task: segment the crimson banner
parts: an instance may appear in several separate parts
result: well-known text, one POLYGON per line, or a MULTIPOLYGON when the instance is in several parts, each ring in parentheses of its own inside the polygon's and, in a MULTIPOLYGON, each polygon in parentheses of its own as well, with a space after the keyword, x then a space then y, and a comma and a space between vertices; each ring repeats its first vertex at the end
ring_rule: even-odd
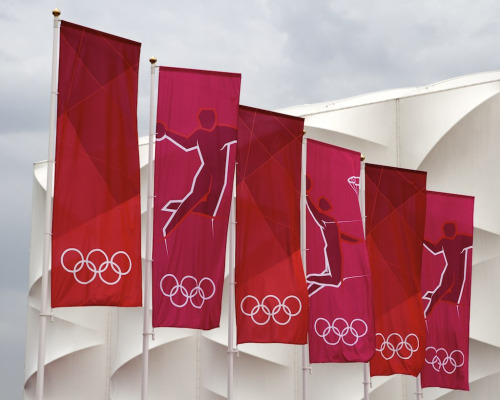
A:
POLYGON ((375 352, 375 340, 371 272, 368 262, 368 257, 359 203, 360 153, 308 139, 307 144, 307 175, 306 180, 307 202, 307 280, 310 307, 309 322, 309 359, 311 363, 324 362, 368 362, 375 352))
POLYGON ((140 44, 121 38, 63 21, 60 30, 60 48, 55 177, 54 189, 51 288, 51 307, 92 305, 137 306, 142 305, 141 258, 140 185, 137 122, 137 93, 140 44))
POLYGON ((166 326, 211 329, 219 326, 224 275, 226 242, 234 174, 240 86, 241 76, 237 74, 160 67, 155 158, 155 188, 153 244, 153 327, 166 326))
POLYGON ((308 297, 300 250, 300 193, 301 147, 304 119, 247 107, 240 107, 238 131, 236 218, 236 300, 237 343, 254 342, 272 342, 305 344, 307 339, 308 297))
POLYGON ((420 283, 426 200, 426 172, 367 164, 365 170, 367 248, 372 271, 376 340, 376 352, 370 363, 370 372, 372 376, 398 374, 418 375, 423 365, 425 356, 425 326, 420 283))
POLYGON ((422 265, 422 290, 427 329, 426 354, 424 366, 421 373, 422 387, 437 387, 454 389, 469 390, 468 372, 470 301, 472 262, 473 222, 474 197, 427 191, 426 219, 422 265))

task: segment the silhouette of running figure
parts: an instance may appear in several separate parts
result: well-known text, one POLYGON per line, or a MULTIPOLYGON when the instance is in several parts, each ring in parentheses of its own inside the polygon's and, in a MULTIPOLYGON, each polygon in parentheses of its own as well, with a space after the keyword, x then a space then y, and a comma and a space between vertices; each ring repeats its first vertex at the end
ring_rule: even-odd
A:
POLYGON ((157 123, 157 141, 167 139, 186 152, 197 150, 201 164, 193 179, 191 189, 183 199, 169 201, 161 210, 173 212, 163 228, 163 235, 165 239, 180 222, 191 212, 198 212, 210 217, 215 218, 228 179, 227 174, 230 144, 236 143, 237 129, 227 126, 217 125, 217 117, 214 109, 200 109, 197 115, 199 126, 192 134, 187 137, 169 130, 161 123, 157 123))
MULTIPOLYGON (((319 199, 317 208, 308 195, 307 198, 307 207, 313 218, 320 229, 325 244, 324 249, 325 269, 320 273, 316 273, 308 274, 306 278, 308 285, 308 292, 310 297, 325 286, 340 287, 343 278, 342 267, 343 260, 341 246, 341 240, 356 243, 360 240, 340 232, 339 225, 333 216, 327 214, 332 208, 331 203, 324 196, 319 199)), ((306 189, 309 193, 311 186, 310 178, 306 176, 306 189)))
POLYGON ((456 234, 456 224, 453 222, 445 222, 442 228, 444 235, 437 243, 432 243, 424 239, 424 247, 434 255, 443 254, 445 265, 440 281, 436 288, 432 291, 427 291, 422 298, 429 301, 425 310, 425 316, 427 317, 435 306, 440 300, 447 301, 458 305, 460 302, 466 278, 466 271, 468 250, 472 248, 472 236, 463 234, 456 234))

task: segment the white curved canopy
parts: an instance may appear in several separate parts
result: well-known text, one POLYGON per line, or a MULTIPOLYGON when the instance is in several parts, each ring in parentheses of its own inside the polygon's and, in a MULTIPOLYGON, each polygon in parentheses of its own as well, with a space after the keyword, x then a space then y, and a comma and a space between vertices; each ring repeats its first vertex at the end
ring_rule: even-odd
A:
MULTIPOLYGON (((471 392, 454 392, 442 389, 424 389, 425 400, 496 399, 500 390, 500 319, 496 317, 495 305, 500 303, 500 207, 500 165, 496 158, 500 145, 500 70, 457 78, 419 88, 406 88, 374 93, 343 100, 287 108, 279 111, 305 117, 307 137, 363 152, 367 162, 428 171, 428 189, 475 196, 475 220, 472 289, 470 368, 471 392)), ((45 378, 45 399, 137 399, 141 395, 142 309, 122 309, 102 307, 54 309, 54 322, 48 325, 45 378)), ((226 278, 224 292, 221 328, 206 332, 186 329, 157 329, 150 353, 150 399, 226 399, 227 293, 229 286, 226 278)), ((239 347, 239 358, 235 359, 235 399, 287 400, 301 398, 301 347, 288 345, 248 344, 239 347)), ((39 308, 46 172, 46 164, 40 163, 34 167, 30 278, 25 384, 25 399, 33 399, 35 395, 39 308)), ((308 381, 309 399, 360 400, 363 396, 363 373, 361 364, 315 364, 308 381)), ((376 400, 414 398, 415 378, 397 375, 374 378, 370 398, 376 400)), ((147 138, 140 138, 142 193, 146 194, 147 160, 147 138)))

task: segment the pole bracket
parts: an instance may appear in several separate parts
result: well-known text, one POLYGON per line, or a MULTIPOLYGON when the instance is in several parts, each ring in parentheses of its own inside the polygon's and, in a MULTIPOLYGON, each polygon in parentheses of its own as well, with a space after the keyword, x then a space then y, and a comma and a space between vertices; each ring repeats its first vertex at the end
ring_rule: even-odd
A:
POLYGON ((308 371, 311 376, 312 374, 312 367, 310 364, 309 366, 305 366, 301 369, 304 371, 308 371))
POLYGON ((54 322, 54 317, 52 313, 42 313, 42 312, 38 315, 41 317, 49 317, 51 323, 54 322))
POLYGON ((229 354, 236 354, 236 357, 239 358, 239 350, 238 348, 234 348, 232 349, 228 349, 227 352, 229 354))

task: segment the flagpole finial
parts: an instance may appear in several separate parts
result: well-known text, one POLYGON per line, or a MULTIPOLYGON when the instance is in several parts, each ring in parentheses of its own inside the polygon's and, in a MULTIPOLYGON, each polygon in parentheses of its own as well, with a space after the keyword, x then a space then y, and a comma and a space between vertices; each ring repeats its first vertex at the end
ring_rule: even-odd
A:
POLYGON ((365 161, 365 157, 362 153, 360 157, 361 158, 361 162, 365 161))
POLYGON ((61 13, 61 11, 59 9, 55 8, 52 12, 53 16, 55 17, 59 17, 61 13))
POLYGON ((157 61, 157 60, 153 55, 149 60, 152 65, 154 65, 157 61))

